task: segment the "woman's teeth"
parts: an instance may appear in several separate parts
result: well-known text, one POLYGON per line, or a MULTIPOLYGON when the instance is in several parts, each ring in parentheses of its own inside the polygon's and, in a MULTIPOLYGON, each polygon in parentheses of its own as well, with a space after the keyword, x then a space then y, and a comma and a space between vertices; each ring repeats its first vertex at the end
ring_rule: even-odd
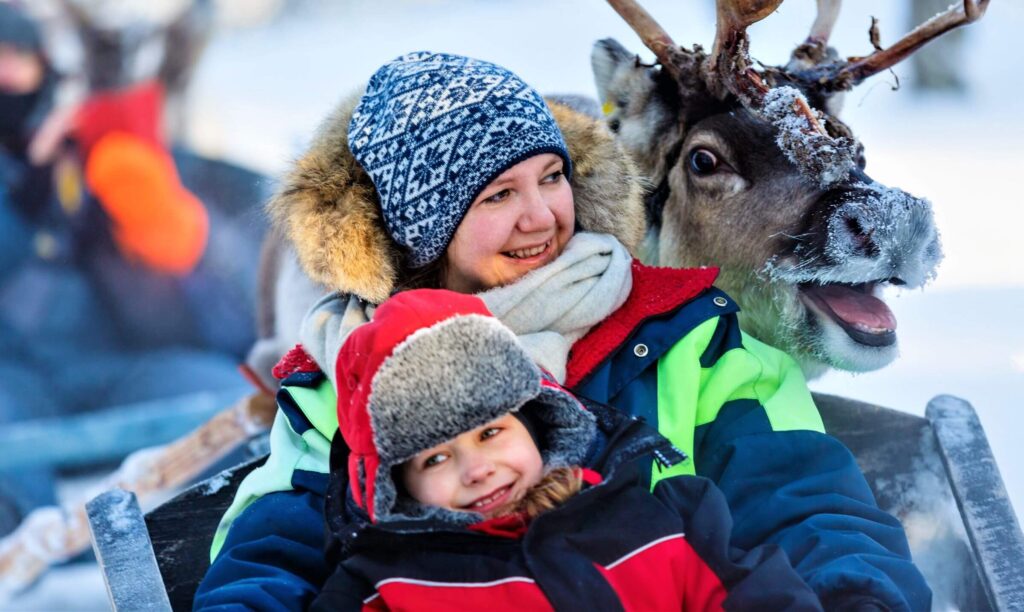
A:
POLYGON ((532 257, 538 255, 546 250, 550 244, 550 240, 542 245, 533 248, 523 249, 507 252, 506 255, 513 258, 519 258, 519 259, 532 257))

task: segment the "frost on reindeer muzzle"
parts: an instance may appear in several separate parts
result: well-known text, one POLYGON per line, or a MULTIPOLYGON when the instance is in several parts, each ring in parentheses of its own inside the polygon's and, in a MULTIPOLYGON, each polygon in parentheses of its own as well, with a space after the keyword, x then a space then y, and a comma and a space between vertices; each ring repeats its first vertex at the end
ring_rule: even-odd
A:
POLYGON ((773 280, 794 285, 801 301, 813 315, 835 323, 856 343, 868 347, 889 347, 896 343, 896 317, 880 296, 882 288, 888 284, 913 288, 922 286, 934 276, 942 255, 938 233, 934 225, 930 203, 899 190, 878 184, 861 173, 854 173, 859 175, 853 185, 827 192, 809 212, 807 228, 795 237, 787 254, 773 258, 766 266, 766 271, 773 280))

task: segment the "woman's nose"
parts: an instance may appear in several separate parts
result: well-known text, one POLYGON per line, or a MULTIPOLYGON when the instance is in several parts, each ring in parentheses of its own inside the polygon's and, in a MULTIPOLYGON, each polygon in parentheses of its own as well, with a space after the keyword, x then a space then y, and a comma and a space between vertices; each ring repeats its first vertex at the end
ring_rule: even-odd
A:
POLYGON ((517 228, 524 233, 530 233, 548 230, 555 221, 554 215, 540 188, 534 187, 523 191, 520 201, 522 206, 517 224, 517 228))

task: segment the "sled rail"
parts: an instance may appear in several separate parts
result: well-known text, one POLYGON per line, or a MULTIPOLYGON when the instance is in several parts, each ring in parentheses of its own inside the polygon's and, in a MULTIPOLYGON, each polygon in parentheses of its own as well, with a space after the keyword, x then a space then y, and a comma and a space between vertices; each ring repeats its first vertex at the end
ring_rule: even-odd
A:
POLYGON ((935 430, 943 463, 949 475, 954 496, 962 518, 993 608, 999 610, 1024 610, 1024 574, 1021 570, 1021 562, 1024 558, 1024 537, 1005 489, 994 457, 977 416, 970 404, 954 396, 943 395, 935 398, 927 406, 926 415, 935 430))
POLYGON ((134 494, 122 489, 113 489, 96 497, 87 504, 87 513, 91 527, 93 548, 104 577, 112 608, 115 612, 139 610, 170 611, 171 607, 157 563, 139 504, 134 494))
MULTIPOLYGON (((969 402, 949 396, 940 396, 928 403, 927 418, 836 396, 814 394, 827 430, 850 448, 874 492, 880 506, 904 521, 915 560, 933 589, 936 609, 987 610, 1024 610, 1024 581, 1018 569, 1024 565, 1024 540, 981 425, 969 402)), ((262 459, 237 466, 194 486, 146 515, 143 520, 162 580, 162 586, 173 610, 190 610, 196 588, 208 568, 210 546, 214 531, 243 477, 260 464, 262 459)), ((107 562, 102 567, 109 583, 111 576, 128 577, 107 562)))

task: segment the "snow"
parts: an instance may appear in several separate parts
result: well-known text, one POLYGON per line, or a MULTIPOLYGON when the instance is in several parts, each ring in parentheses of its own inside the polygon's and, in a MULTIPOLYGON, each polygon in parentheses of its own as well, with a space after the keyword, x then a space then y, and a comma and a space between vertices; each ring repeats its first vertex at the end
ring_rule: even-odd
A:
POLYGON ((98 611, 110 610, 105 586, 99 567, 94 563, 74 563, 53 570, 42 578, 37 584, 14 600, 0 606, 0 610, 15 612, 98 611))
MULTIPOLYGON (((867 172, 878 181, 930 199, 946 253, 935 280, 923 290, 893 291, 889 303, 900 322, 901 356, 894 365, 870 374, 830 373, 812 384, 815 389, 922 414, 929 399, 944 392, 968 399, 978 411, 1018 516, 1024 508, 1024 446, 1018 441, 1024 424, 1019 400, 1024 381, 1024 266, 1019 264, 1024 213, 1018 183, 1024 163, 1024 122, 1019 114, 1024 84, 1007 71, 1005 47, 1024 26, 1024 3, 993 2, 983 19, 967 28, 965 47, 971 91, 963 96, 920 96, 909 89, 909 65, 895 67, 904 88, 892 92, 892 75, 881 73, 847 95, 843 117, 866 148, 867 172)), ((297 2, 299 13, 265 26, 219 32, 198 69, 191 104, 190 140, 202 151, 277 174, 307 143, 320 119, 343 97, 386 61, 410 50, 427 49, 474 55, 509 67, 542 92, 595 94, 589 63, 590 46, 597 40, 611 35, 650 62, 652 56, 609 6, 590 0, 519 0, 513 3, 472 0, 349 0, 343 3, 297 2)), ((55 574, 13 604, 13 609, 103 609, 107 604, 94 567, 74 565, 55 574)), ((903 2, 864 0, 847 4, 832 39, 843 55, 865 54, 871 50, 866 34, 871 14, 880 18, 884 45, 909 29, 903 2)), ((790 49, 802 40, 813 18, 814 1, 788 0, 774 15, 751 28, 752 56, 767 63, 785 64, 790 49)), ((713 34, 713 3, 645 0, 643 4, 680 44, 700 43, 709 48, 713 34)))
POLYGON ((218 474, 208 480, 204 486, 203 495, 209 496, 215 494, 226 486, 230 484, 230 478, 224 474, 218 474))
POLYGON ((765 119, 777 129, 776 143, 790 161, 799 168, 805 176, 817 181, 823 190, 843 180, 848 176, 856 158, 856 144, 845 137, 832 138, 813 129, 808 118, 798 114, 795 109, 797 102, 807 107, 807 101, 798 89, 788 86, 782 86, 769 90, 765 97, 761 111, 765 119))

